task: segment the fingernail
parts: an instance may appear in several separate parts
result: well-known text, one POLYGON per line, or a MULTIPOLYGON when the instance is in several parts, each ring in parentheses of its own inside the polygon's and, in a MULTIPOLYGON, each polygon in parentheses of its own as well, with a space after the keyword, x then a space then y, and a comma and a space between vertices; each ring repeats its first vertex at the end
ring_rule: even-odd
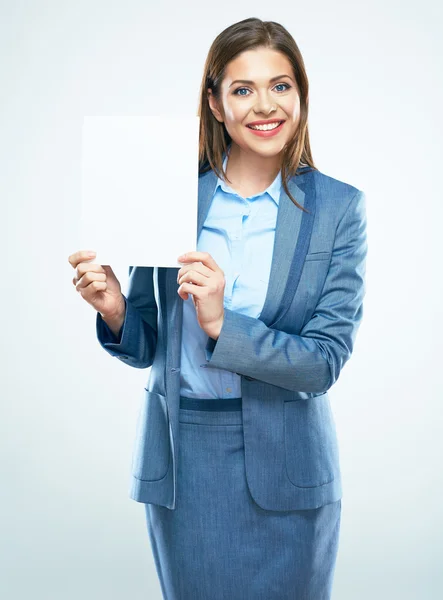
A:
POLYGON ((96 252, 92 251, 88 251, 87 254, 89 256, 95 256, 96 254, 96 252))

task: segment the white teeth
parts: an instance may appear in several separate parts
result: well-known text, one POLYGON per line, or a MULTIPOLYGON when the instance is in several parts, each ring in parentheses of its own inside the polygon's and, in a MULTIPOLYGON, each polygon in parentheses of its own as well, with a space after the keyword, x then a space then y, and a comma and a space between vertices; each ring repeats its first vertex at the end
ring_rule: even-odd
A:
POLYGON ((248 127, 259 130, 263 130, 263 131, 275 129, 277 127, 281 124, 281 122, 277 122, 277 123, 268 124, 258 125, 249 125, 248 127))

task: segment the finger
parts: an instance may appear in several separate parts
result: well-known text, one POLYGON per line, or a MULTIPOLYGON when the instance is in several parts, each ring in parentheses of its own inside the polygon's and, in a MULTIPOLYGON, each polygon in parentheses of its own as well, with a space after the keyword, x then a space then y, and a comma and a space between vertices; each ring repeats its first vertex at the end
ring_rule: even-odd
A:
POLYGON ((76 272, 76 277, 79 281, 87 272, 102 273, 106 275, 105 271, 101 265, 97 263, 82 262, 77 265, 76 272))
POLYGON ((205 252, 192 251, 194 252, 189 252, 182 255, 178 258, 178 262, 187 263, 194 261, 200 261, 206 266, 215 271, 219 269, 218 265, 210 254, 205 252))
POLYGON ((178 274, 177 280, 182 275, 188 271, 192 269, 194 269, 199 272, 209 277, 213 275, 214 271, 206 266, 200 262, 194 262, 185 265, 179 269, 178 274))
POLYGON ((83 250, 76 252, 68 257, 69 262, 73 268, 76 268, 79 263, 85 261, 91 260, 96 256, 96 252, 92 251, 83 250))
POLYGON ((179 287, 177 291, 179 296, 184 299, 187 299, 188 295, 188 294, 192 294, 194 296, 198 298, 202 295, 202 287, 188 282, 183 282, 179 287))
POLYGON ((201 274, 196 272, 197 271, 190 270, 183 275, 179 280, 178 283, 181 284, 185 282, 189 282, 195 285, 203 286, 207 285, 211 280, 207 277, 201 274))
POLYGON ((106 291, 107 287, 107 283, 100 281, 92 281, 89 285, 83 288, 78 288, 77 291, 81 294, 83 298, 91 297, 91 295, 101 291, 106 291))
POLYGON ((85 288, 93 282, 106 282, 106 273, 90 272, 86 272, 83 276, 79 278, 75 277, 73 279, 73 283, 75 284, 77 291, 85 288))
POLYGON ((201 285, 205 285, 209 282, 210 278, 215 272, 202 265, 198 263, 192 263, 192 265, 199 265, 199 267, 190 266, 184 270, 180 269, 177 278, 177 283, 181 283, 184 281, 192 281, 197 282, 201 285), (205 272, 202 273, 203 268, 205 272))

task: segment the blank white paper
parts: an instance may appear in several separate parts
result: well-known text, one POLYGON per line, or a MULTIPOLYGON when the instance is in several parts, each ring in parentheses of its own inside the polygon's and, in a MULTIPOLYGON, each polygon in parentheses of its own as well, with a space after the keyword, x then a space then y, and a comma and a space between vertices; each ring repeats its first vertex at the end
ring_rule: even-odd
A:
POLYGON ((157 116, 84 116, 82 132, 82 192, 80 249, 97 251, 93 262, 107 265, 180 267, 176 257, 197 248, 198 173, 198 152, 199 116, 157 116))

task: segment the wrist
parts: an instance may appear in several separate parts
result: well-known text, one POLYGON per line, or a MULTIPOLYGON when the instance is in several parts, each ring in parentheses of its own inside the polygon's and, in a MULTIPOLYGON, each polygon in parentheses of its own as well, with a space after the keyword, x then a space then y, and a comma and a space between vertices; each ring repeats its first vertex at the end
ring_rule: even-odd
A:
POLYGON ((207 335, 211 338, 215 340, 217 340, 220 334, 223 325, 224 315, 222 315, 220 319, 204 329, 207 335))
POLYGON ((126 303, 124 297, 122 296, 121 300, 118 306, 118 308, 111 313, 103 313, 99 311, 101 316, 105 321, 109 322, 113 322, 120 321, 123 317, 123 321, 126 311, 126 303))

